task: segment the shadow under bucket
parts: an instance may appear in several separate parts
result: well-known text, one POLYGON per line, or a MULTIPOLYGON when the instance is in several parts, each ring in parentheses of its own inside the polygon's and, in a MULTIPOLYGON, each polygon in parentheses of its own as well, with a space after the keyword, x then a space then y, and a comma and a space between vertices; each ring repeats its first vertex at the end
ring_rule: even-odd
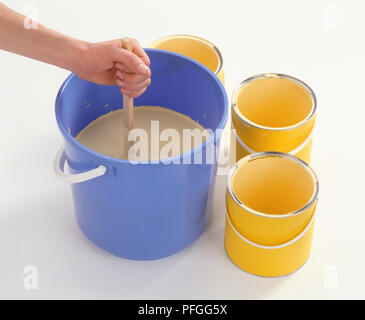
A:
POLYGON ((192 150, 172 159, 172 163, 161 162, 155 163, 148 162, 133 164, 126 160, 112 158, 96 152, 80 144, 74 137, 91 122, 103 115, 122 107, 122 96, 118 87, 97 85, 80 79, 75 75, 69 76, 60 88, 56 101, 56 119, 65 142, 55 161, 55 169, 58 176, 64 180, 72 183, 72 191, 78 225, 86 236, 99 247, 121 257, 140 260, 155 259, 171 255, 185 248, 199 237, 205 229, 209 220, 217 162, 206 163, 203 156, 203 163, 194 163, 194 156, 198 153, 205 155, 206 150, 217 150, 220 143, 220 133, 227 121, 228 102, 225 90, 218 78, 207 68, 194 60, 176 53, 152 49, 145 49, 151 61, 151 84, 142 96, 134 100, 135 105, 162 106, 184 114, 208 129, 212 129, 213 133, 204 143, 192 150), (71 174, 64 173, 64 165, 67 160, 71 174))

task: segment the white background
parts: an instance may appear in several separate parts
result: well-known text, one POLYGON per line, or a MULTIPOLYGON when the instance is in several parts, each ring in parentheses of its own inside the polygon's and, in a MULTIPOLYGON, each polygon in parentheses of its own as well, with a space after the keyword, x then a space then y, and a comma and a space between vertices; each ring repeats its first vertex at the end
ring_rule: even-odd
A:
POLYGON ((79 230, 75 219, 70 187, 56 179, 52 169, 53 159, 62 141, 54 116, 54 102, 58 89, 68 72, 55 67, 0 51, 0 169, 0 298, 52 299, 67 298, 173 299, 180 298, 202 299, 355 298, 365 298, 364 287, 365 283, 364 232, 365 223, 364 194, 365 170, 364 132, 365 102, 364 77, 365 73, 364 18, 365 4, 363 0, 263 1, 219 1, 105 0, 101 1, 79 0, 50 1, 46 0, 12 0, 3 2, 22 13, 28 4, 35 6, 41 23, 74 37, 90 41, 103 41, 128 35, 137 38, 145 47, 152 40, 168 34, 184 33, 198 35, 213 41, 223 52, 228 96, 238 83, 252 75, 265 72, 281 72, 300 78, 312 87, 318 97, 318 114, 311 165, 320 178, 320 198, 312 254, 305 266, 291 276, 269 279, 253 276, 240 270, 229 261, 223 249, 226 176, 218 176, 212 221, 203 236, 187 249, 171 257, 155 261, 140 262, 124 260, 103 251, 89 242, 79 230), (26 290, 23 285, 25 265, 35 265, 38 269, 39 286, 37 290, 26 290))

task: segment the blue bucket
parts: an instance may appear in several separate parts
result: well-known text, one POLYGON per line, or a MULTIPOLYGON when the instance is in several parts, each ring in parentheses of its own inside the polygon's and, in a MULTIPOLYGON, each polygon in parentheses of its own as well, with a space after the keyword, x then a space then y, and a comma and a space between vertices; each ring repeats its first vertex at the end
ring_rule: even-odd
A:
POLYGON ((171 255, 187 247, 201 235, 209 222, 217 163, 217 159, 207 162, 206 150, 214 147, 216 152, 219 147, 221 131, 227 122, 228 102, 225 90, 220 81, 211 71, 201 64, 187 57, 171 52, 153 49, 146 49, 151 61, 152 83, 141 97, 134 100, 135 106, 142 105, 163 106, 187 115, 205 127, 213 130, 214 134, 198 147, 178 157, 181 163, 185 163, 190 157, 192 164, 145 163, 133 164, 127 161, 109 157, 96 152, 77 142, 74 137, 91 122, 104 114, 122 108, 122 96, 118 87, 102 86, 82 80, 73 74, 68 77, 59 90, 55 105, 57 123, 65 141, 55 160, 55 171, 60 178, 71 183, 77 221, 82 231, 94 244, 111 253, 128 259, 145 260, 161 258, 171 255), (203 161, 199 164, 194 164, 194 155, 201 152, 203 161), (64 173, 64 165, 67 160, 70 173, 64 173))

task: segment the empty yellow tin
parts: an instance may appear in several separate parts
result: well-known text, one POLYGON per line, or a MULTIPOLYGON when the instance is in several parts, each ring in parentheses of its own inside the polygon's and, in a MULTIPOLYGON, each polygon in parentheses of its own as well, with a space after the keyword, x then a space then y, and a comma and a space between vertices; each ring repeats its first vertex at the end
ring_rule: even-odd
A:
POLYGON ((159 49, 175 52, 187 56, 196 60, 204 65, 216 74, 223 84, 225 83, 224 73, 223 68, 223 60, 222 55, 220 51, 214 44, 209 41, 199 37, 191 35, 171 35, 159 39, 151 43, 148 47, 159 49))
POLYGON ((241 268, 251 273, 264 276, 277 276, 287 274, 296 270, 307 260, 310 252, 314 220, 319 188, 318 179, 313 170, 302 160, 294 156, 279 152, 263 152, 249 155, 240 160, 230 171, 226 199, 227 217, 226 225, 225 246, 227 253, 231 260, 241 268))
POLYGON ((303 82, 291 76, 280 74, 260 74, 243 81, 234 91, 232 98, 232 125, 231 144, 235 144, 232 149, 235 150, 235 154, 231 154, 231 164, 252 152, 275 151, 287 153, 297 156, 309 164, 311 154, 312 134, 316 116, 316 98, 314 92, 303 82))

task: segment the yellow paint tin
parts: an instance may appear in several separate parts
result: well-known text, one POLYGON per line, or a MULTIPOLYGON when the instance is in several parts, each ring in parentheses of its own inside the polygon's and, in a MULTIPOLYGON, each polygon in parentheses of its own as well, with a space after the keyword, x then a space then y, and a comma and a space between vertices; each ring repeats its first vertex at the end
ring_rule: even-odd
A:
POLYGON ((235 150, 235 154, 231 154, 231 164, 252 152, 275 151, 287 153, 294 155, 309 163, 311 154, 313 128, 315 123, 317 103, 314 92, 303 82, 291 76, 280 74, 260 74, 243 81, 234 91, 232 98, 232 123, 231 144, 235 144, 232 149, 235 150))
POLYGON ((278 276, 290 273, 299 268, 307 259, 310 253, 317 200, 319 189, 318 178, 312 169, 302 160, 294 156, 279 152, 262 152, 246 156, 233 166, 229 174, 226 201, 227 214, 226 221, 225 247, 228 255, 233 262, 241 268, 253 274, 265 276, 278 276))
POLYGON ((225 81, 223 66, 223 60, 222 55, 220 51, 214 44, 209 41, 199 37, 191 35, 186 35, 182 34, 180 35, 172 35, 161 38, 152 42, 149 46, 151 48, 160 49, 175 52, 189 57, 196 60, 204 65, 214 72, 224 85, 225 81))

